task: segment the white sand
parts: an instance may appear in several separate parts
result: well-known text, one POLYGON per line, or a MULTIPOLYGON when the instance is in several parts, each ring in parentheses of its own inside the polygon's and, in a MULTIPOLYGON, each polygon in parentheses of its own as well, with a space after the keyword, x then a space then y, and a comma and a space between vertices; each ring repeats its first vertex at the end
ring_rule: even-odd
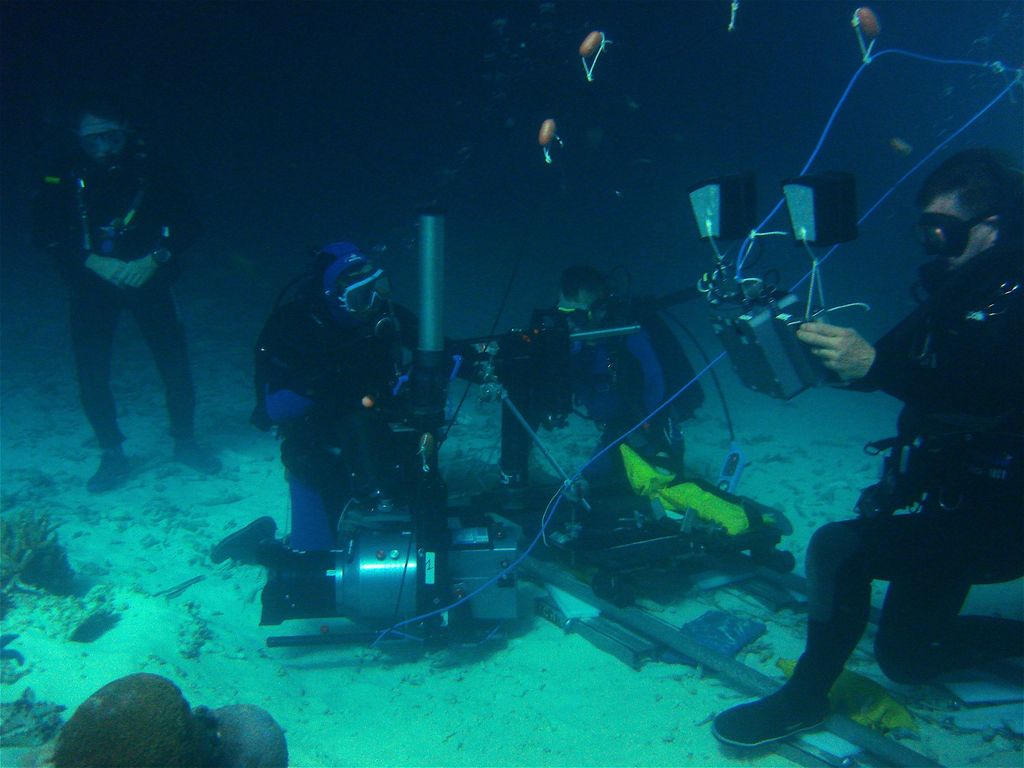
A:
MULTIPOLYGON (((213 305, 191 309, 192 351, 200 400, 199 435, 219 451, 226 468, 216 478, 204 478, 171 462, 160 385, 137 335, 127 323, 118 348, 115 380, 127 452, 138 471, 124 489, 92 496, 83 487, 98 458, 78 405, 60 305, 55 302, 34 329, 5 340, 2 440, 4 515, 31 511, 61 522, 59 536, 89 593, 86 599, 18 596, 19 605, 4 621, 3 632, 20 635, 11 646, 25 655, 30 672, 1 691, 4 702, 16 699, 28 685, 40 699, 64 705, 68 715, 94 690, 120 676, 146 670, 174 680, 193 706, 250 703, 266 707, 286 730, 293 766, 388 765, 549 766, 614 765, 784 765, 788 762, 770 753, 741 759, 723 752, 710 734, 709 717, 746 697, 686 666, 649 663, 640 672, 541 619, 528 615, 511 627, 507 647, 459 661, 445 652, 412 659, 366 647, 321 650, 267 649, 264 638, 342 624, 341 620, 291 623, 267 630, 258 626, 261 568, 212 565, 207 556, 213 543, 263 513, 287 527, 286 489, 274 439, 247 426, 250 398, 248 348, 255 329, 225 325, 213 305), (87 606, 102 603, 120 613, 120 624, 89 645, 66 639, 87 606), (153 596, 196 575, 206 577, 176 598, 153 596)), ((848 515, 860 488, 874 481, 878 462, 860 452, 862 443, 891 433, 897 404, 885 397, 820 390, 783 404, 741 389, 725 366, 720 366, 741 445, 749 461, 739 492, 785 511, 797 530, 784 544, 802 561, 806 541, 816 525, 848 515)), ((920 737, 907 746, 948 765, 1021 765, 1021 742, 994 732, 960 733, 943 724, 951 697, 931 687, 899 691, 919 717, 920 737)), ((472 394, 441 460, 455 492, 492 486, 497 474, 498 405, 479 403, 472 394)), ((762 619, 770 630, 740 658, 781 679, 773 660, 800 653, 802 617, 785 613, 772 617, 759 603, 727 589, 708 597, 680 595, 678 603, 661 607, 661 617, 679 624, 713 605, 762 619)), ((688 432, 689 464, 697 475, 713 476, 729 447, 719 405, 710 386, 704 408, 688 432)), ((578 424, 551 436, 552 448, 568 468, 578 466, 594 436, 590 425, 578 424)), ((869 654, 857 652, 852 667, 881 680, 869 654)), ((1004 612, 1021 606, 1018 582, 1002 593, 1004 612)), ((523 583, 524 605, 537 588, 523 583)))

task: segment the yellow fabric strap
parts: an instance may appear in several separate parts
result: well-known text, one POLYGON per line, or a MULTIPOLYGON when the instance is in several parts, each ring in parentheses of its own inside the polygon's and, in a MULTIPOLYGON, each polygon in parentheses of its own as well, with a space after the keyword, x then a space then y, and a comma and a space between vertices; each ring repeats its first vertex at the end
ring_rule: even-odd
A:
MULTIPOLYGON (((885 732, 897 729, 917 730, 917 725, 909 711, 901 704, 895 700, 883 686, 864 676, 844 669, 829 692, 829 700, 833 711, 847 716, 861 725, 885 732)), ((797 661, 781 658, 776 661, 777 666, 790 678, 797 661)))

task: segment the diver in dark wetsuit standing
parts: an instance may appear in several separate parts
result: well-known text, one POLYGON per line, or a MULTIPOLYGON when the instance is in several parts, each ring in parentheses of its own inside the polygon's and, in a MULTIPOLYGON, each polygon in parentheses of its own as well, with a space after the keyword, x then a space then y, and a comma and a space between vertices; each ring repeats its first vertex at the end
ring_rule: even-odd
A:
POLYGON ((80 156, 55 176, 49 176, 33 207, 33 233, 36 244, 50 253, 70 292, 70 323, 81 401, 102 451, 101 465, 88 482, 90 492, 108 491, 122 485, 130 474, 110 383, 112 350, 116 324, 122 311, 133 315, 157 364, 165 388, 175 460, 209 475, 220 470, 220 460, 197 443, 194 436, 195 398, 183 326, 178 315, 171 286, 180 274, 182 253, 196 241, 201 228, 192 203, 169 168, 151 160, 115 108, 104 104, 83 109, 77 123, 80 156))
POLYGON ((1024 574, 1024 415, 1021 398, 1024 387, 1024 190, 1021 174, 991 150, 967 150, 949 158, 927 178, 918 196, 922 242, 935 260, 921 269, 921 285, 927 294, 919 308, 872 346, 853 330, 820 323, 804 324, 797 336, 853 390, 886 392, 904 401, 896 437, 877 445, 890 447, 881 482, 862 493, 856 519, 826 524, 809 541, 806 564, 809 604, 806 648, 790 680, 774 695, 721 712, 713 723, 714 735, 730 745, 753 747, 819 725, 829 712, 827 695, 866 628, 873 579, 890 581, 875 640, 876 662, 896 682, 917 683, 951 670, 1024 653, 1024 623, 999 617, 959 615, 971 585, 1010 581, 1024 574))

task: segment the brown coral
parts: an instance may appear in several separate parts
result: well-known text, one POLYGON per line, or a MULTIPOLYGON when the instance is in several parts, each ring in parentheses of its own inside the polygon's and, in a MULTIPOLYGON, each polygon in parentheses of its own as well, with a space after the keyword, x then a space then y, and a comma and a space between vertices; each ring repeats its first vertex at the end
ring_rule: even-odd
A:
POLYGON ((189 705, 178 688, 170 681, 158 675, 140 673, 120 678, 104 686, 83 702, 61 730, 54 758, 55 768, 143 768, 147 766, 186 767, 203 765, 206 745, 201 726, 193 717, 189 705))
POLYGON ((58 541, 57 532, 58 524, 52 523, 46 514, 37 516, 31 512, 22 512, 0 522, 0 590, 3 606, 10 606, 10 593, 17 590, 32 591, 38 588, 54 594, 64 595, 72 594, 74 590, 74 574, 68 561, 66 551, 58 541))

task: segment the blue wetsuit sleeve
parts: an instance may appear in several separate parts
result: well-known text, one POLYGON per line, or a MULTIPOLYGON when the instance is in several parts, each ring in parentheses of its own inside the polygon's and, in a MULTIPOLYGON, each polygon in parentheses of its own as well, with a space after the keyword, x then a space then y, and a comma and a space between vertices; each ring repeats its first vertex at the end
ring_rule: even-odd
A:
POLYGON ((306 415, 313 407, 314 401, 289 389, 280 389, 270 392, 269 387, 265 394, 266 412, 272 422, 276 424, 280 424, 298 419, 306 415))
POLYGON ((629 336, 626 341, 626 349, 636 358, 640 365, 643 379, 643 405, 648 413, 658 407, 663 401, 665 397, 665 379, 662 367, 658 360, 649 336, 644 330, 629 336))

